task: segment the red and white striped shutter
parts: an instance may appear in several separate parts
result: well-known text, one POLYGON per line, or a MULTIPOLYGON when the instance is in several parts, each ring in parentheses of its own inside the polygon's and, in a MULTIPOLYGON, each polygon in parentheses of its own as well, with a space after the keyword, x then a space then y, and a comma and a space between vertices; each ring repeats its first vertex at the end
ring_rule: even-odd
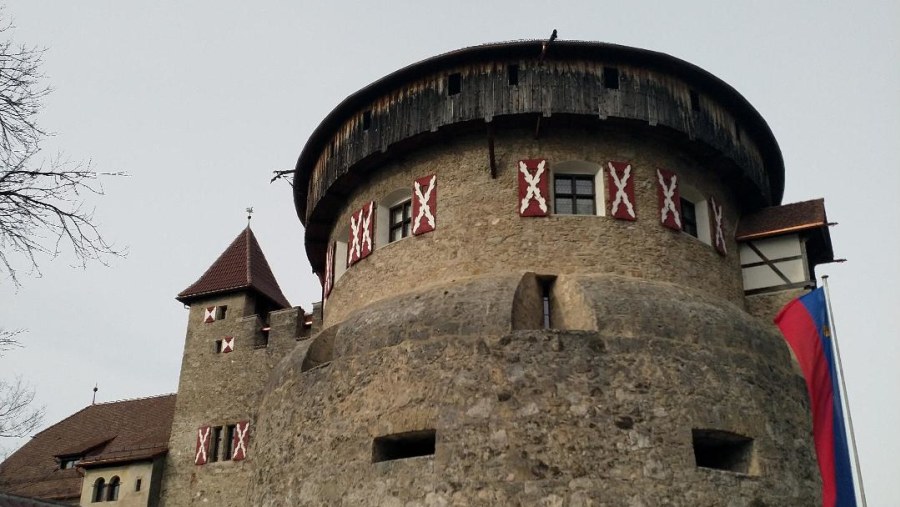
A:
POLYGON ((210 307, 206 307, 204 311, 204 315, 203 320, 204 323, 213 323, 216 319, 217 311, 217 307, 214 306, 210 307))
POLYGON ((327 246, 326 257, 326 263, 323 284, 323 301, 327 299, 333 287, 334 281, 335 267, 336 243, 332 242, 327 246))
POLYGON ((374 249, 374 240, 376 217, 376 209, 375 202, 371 201, 360 210, 360 218, 361 222, 360 231, 360 247, 359 260, 365 258, 371 254, 374 249))
POLYGON ((633 221, 636 220, 636 213, 634 191, 634 180, 632 167, 629 163, 610 161, 607 166, 608 171, 607 184, 609 191, 610 213, 612 217, 616 219, 633 221))
POLYGON ((235 340, 233 336, 225 336, 222 340, 222 348, 221 352, 224 353, 232 352, 234 349, 234 340, 235 340))
POLYGON ((680 194, 678 187, 678 179, 676 174, 670 171, 663 169, 657 169, 658 185, 658 198, 660 214, 660 218, 662 225, 668 228, 681 231, 682 227, 680 194))
POLYGON ((208 426, 198 427, 195 452, 195 465, 202 465, 207 463, 210 440, 211 428, 208 426))
POLYGON ((232 458, 233 461, 239 461, 246 458, 249 442, 249 421, 241 421, 236 424, 233 438, 232 447, 233 451, 232 458))
POLYGON ((727 254, 727 250, 724 233, 725 227, 725 223, 723 210, 723 206, 717 203, 715 197, 709 198, 710 214, 710 221, 713 243, 717 252, 723 256, 727 254))
POLYGON ((548 200, 549 196, 549 169, 546 159, 519 160, 517 164, 518 186, 518 209, 520 216, 527 217, 547 216, 549 212, 548 200))
POLYGON ((347 267, 351 266, 357 262, 360 258, 361 246, 361 236, 362 218, 361 220, 362 210, 358 210, 352 214, 350 220, 350 229, 348 241, 348 250, 347 267))
POLYGON ((414 181, 412 209, 413 222, 412 235, 421 235, 435 230, 436 226, 436 199, 437 195, 436 184, 436 175, 425 176, 414 181))

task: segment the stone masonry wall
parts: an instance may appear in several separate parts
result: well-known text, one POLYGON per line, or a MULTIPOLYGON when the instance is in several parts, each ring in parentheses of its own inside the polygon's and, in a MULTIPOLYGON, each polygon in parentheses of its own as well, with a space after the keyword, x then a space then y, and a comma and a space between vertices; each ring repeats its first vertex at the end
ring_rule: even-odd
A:
POLYGON ((211 505, 237 505, 233 500, 244 495, 257 456, 251 451, 243 461, 222 460, 198 466, 194 464, 197 430, 203 426, 223 426, 250 420, 249 438, 251 446, 255 438, 258 396, 274 365, 296 345, 296 341, 303 333, 303 310, 298 307, 270 313, 268 346, 263 346, 262 321, 254 313, 253 295, 244 292, 191 302, 188 326, 174 417, 162 485, 161 502, 162 506, 211 505), (226 319, 207 324, 203 322, 204 309, 208 306, 227 305, 226 319), (225 336, 235 336, 234 352, 216 354, 213 342, 225 336))
POLYGON ((733 238, 738 215, 731 190, 720 180, 715 167, 708 166, 666 139, 611 131, 556 130, 549 128, 535 141, 527 131, 498 131, 495 149, 498 169, 497 179, 490 177, 486 138, 479 136, 456 138, 417 151, 380 169, 349 198, 334 227, 332 240, 346 241, 350 215, 370 200, 378 201, 397 189, 411 188, 414 178, 437 174, 437 228, 434 232, 386 244, 352 267, 337 280, 325 309, 325 327, 341 321, 351 312, 371 302, 433 283, 438 284, 468 276, 526 271, 544 274, 588 273, 613 273, 679 284, 743 305, 743 292, 737 248, 733 238), (608 216, 556 215, 544 218, 519 218, 516 162, 528 158, 547 158, 551 170, 563 161, 582 160, 605 166, 610 159, 632 163, 638 221, 617 221, 608 216), (725 205, 728 256, 719 256, 713 247, 685 233, 674 232, 659 225, 656 168, 674 170, 682 181, 725 205))
POLYGON ((258 457, 247 494, 234 504, 277 506, 312 505, 445 506, 449 505, 656 506, 812 506, 820 503, 805 389, 780 336, 738 307, 702 290, 614 275, 569 275, 568 285, 596 315, 597 330, 511 330, 518 285, 506 277, 481 276, 416 290, 394 300, 380 301, 351 312, 345 321, 322 332, 333 334, 335 355, 328 361, 304 370, 300 346, 278 366, 261 400, 256 438, 250 450, 258 457), (692 441, 692 429, 730 431, 753 439, 748 472, 740 473, 696 466, 692 441), (383 435, 430 429, 437 433, 434 455, 373 463, 373 439, 383 435), (444 290, 469 294, 470 304, 494 310, 475 315, 472 325, 453 324, 469 314, 456 314, 454 299, 443 299, 444 290), (391 316, 414 300, 432 320, 426 332, 409 331, 409 322, 391 316))

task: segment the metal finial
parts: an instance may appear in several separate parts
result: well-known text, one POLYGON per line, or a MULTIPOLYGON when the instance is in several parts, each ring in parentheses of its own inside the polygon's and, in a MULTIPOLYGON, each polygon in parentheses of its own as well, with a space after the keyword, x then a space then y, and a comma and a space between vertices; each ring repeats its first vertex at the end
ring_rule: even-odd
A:
POLYGON ((96 394, 98 390, 98 386, 95 382, 95 385, 93 389, 93 392, 92 405, 94 405, 96 401, 96 394))
POLYGON ((252 216, 253 211, 254 213, 253 207, 247 207, 245 210, 247 213, 248 226, 249 226, 252 216))

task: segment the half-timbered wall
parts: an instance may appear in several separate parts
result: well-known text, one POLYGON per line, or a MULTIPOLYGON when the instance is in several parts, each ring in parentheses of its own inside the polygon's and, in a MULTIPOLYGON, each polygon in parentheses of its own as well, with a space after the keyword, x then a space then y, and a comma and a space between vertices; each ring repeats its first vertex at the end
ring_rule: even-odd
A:
POLYGON ((744 289, 748 294, 801 287, 811 282, 804 242, 799 234, 789 234, 744 242, 740 243, 740 256, 744 289))

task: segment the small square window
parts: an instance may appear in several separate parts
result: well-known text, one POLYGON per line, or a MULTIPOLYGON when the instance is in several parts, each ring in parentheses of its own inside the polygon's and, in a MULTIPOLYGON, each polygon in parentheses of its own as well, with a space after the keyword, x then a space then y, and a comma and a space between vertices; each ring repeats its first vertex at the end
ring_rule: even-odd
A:
POLYGON ((214 341, 214 352, 217 354, 222 353, 223 344, 223 340, 219 339, 214 341))
POLYGON ((235 429, 236 425, 226 425, 224 433, 224 439, 222 443, 223 451, 223 455, 222 459, 227 461, 232 459, 233 453, 233 442, 235 429))
POLYGON ((142 484, 142 480, 141 478, 137 478, 135 484, 135 492, 137 492, 141 491, 142 484))
POLYGON ((66 457, 60 458, 60 469, 71 469, 76 467, 77 463, 83 458, 80 456, 70 456, 66 457))
POLYGON ((519 83, 519 67, 516 63, 511 65, 508 65, 507 69, 508 79, 508 84, 511 86, 517 86, 519 83))
POLYGON ((389 236, 388 243, 393 242, 406 237, 410 236, 411 218, 411 201, 405 201, 390 208, 389 213, 389 236))
POLYGON ((594 175, 581 175, 559 174, 554 176, 554 213, 559 214, 592 215, 596 213, 595 206, 596 197, 594 175))
POLYGON ((221 425, 216 427, 212 428, 212 432, 208 460, 210 462, 215 462, 219 460, 219 450, 221 446, 222 440, 223 428, 221 425))
POLYGON ((614 67, 603 67, 603 87, 609 89, 619 89, 619 73, 618 68, 614 67))
POLYGON ((696 208, 694 203, 684 198, 680 198, 681 206, 682 231, 695 237, 698 237, 698 230, 697 223, 696 208))
POLYGON ((448 76, 448 96, 458 95, 461 91, 461 73, 453 73, 448 76))

